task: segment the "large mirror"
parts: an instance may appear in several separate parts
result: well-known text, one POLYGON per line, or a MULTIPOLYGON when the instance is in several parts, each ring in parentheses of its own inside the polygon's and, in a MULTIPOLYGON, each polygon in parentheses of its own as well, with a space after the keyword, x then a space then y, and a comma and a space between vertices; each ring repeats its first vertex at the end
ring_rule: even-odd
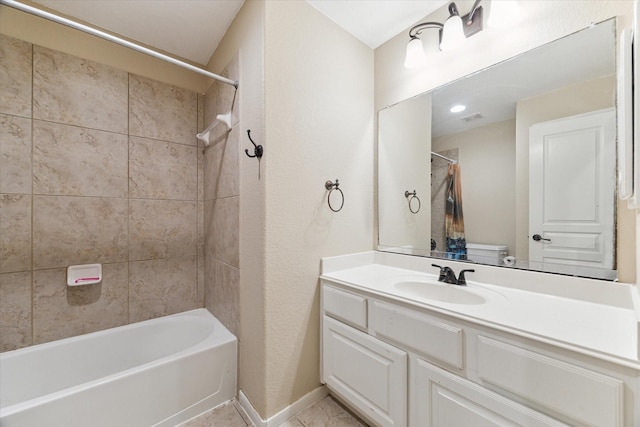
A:
POLYGON ((434 90, 383 109, 378 114, 378 179, 379 249, 407 254, 465 260, 470 262, 612 280, 617 279, 616 234, 616 154, 616 19, 611 19, 434 90))

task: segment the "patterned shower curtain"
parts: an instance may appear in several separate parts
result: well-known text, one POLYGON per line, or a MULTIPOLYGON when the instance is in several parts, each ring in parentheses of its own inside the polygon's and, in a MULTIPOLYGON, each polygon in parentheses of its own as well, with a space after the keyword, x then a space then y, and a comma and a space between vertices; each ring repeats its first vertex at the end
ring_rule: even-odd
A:
POLYGON ((464 231, 464 225, 462 205, 462 198, 460 168, 458 164, 450 164, 448 168, 449 182, 446 196, 445 219, 446 251, 446 258, 451 259, 455 259, 466 260, 466 256, 467 252, 464 231))

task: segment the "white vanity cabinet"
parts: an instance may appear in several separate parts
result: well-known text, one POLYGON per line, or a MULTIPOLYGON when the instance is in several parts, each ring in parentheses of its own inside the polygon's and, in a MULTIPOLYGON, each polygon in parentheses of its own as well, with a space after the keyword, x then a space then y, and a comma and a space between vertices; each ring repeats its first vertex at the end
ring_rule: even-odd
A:
POLYGON ((426 307, 396 298, 373 294, 361 289, 322 279, 322 380, 335 393, 375 425, 423 427, 550 426, 637 427, 638 371, 598 360, 541 342, 513 335, 503 329, 498 330, 431 310, 426 307))

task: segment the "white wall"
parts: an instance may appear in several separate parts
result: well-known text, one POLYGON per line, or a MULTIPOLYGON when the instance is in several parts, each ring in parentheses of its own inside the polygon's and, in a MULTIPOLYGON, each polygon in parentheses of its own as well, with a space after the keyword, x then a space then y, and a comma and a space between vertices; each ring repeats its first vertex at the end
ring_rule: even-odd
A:
POLYGON ((409 100, 380 111, 378 115, 378 180, 379 244, 385 246, 406 247, 425 250, 430 250, 431 222, 430 156, 431 146, 431 95, 427 94, 409 100), (418 212, 414 214, 409 209, 408 200, 405 196, 405 191, 413 192, 415 189, 420 205, 414 199, 411 203, 411 209, 418 212))
POLYGON ((259 408, 260 414, 270 416, 320 385, 319 380, 319 292, 318 279, 321 257, 371 250, 373 246, 373 166, 374 162, 373 125, 373 51, 350 35, 304 1, 267 1, 265 5, 265 107, 266 129, 265 147, 266 209, 266 279, 265 283, 266 403, 259 408), (346 200, 342 212, 334 213, 329 210, 324 182, 338 178, 346 200))
MULTIPOLYGON (((423 36, 428 65, 418 69, 406 69, 403 64, 409 28, 375 50, 375 100, 376 110, 432 89, 549 42, 587 27, 593 22, 599 22, 618 15, 618 33, 621 28, 632 26, 633 4, 632 0, 612 1, 567 0, 526 0, 520 2, 520 20, 509 27, 500 29, 488 28, 473 36, 459 49, 449 52, 439 52, 437 45, 438 34, 434 29, 423 32, 423 36)), ((446 6, 427 17, 416 17, 416 23, 428 21, 444 22, 448 14, 446 6)), ((463 14, 471 9, 473 2, 469 0, 455 2, 463 14)), ((491 2, 482 2, 486 18, 491 7, 491 2)))
POLYGON ((507 245, 510 254, 514 254, 515 242, 515 120, 507 120, 466 131, 434 138, 432 142, 433 151, 441 151, 458 148, 460 166, 466 242, 471 243, 507 245))

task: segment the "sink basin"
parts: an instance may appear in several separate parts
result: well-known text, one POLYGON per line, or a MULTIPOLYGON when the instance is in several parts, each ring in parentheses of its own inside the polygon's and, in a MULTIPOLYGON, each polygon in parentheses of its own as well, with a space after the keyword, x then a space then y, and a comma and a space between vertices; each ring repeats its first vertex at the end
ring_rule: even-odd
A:
POLYGON ((475 291, 463 286, 444 284, 439 282, 415 281, 402 281, 394 284, 395 288, 401 293, 414 298, 433 300, 447 303, 456 304, 474 305, 486 303, 486 298, 475 291))

